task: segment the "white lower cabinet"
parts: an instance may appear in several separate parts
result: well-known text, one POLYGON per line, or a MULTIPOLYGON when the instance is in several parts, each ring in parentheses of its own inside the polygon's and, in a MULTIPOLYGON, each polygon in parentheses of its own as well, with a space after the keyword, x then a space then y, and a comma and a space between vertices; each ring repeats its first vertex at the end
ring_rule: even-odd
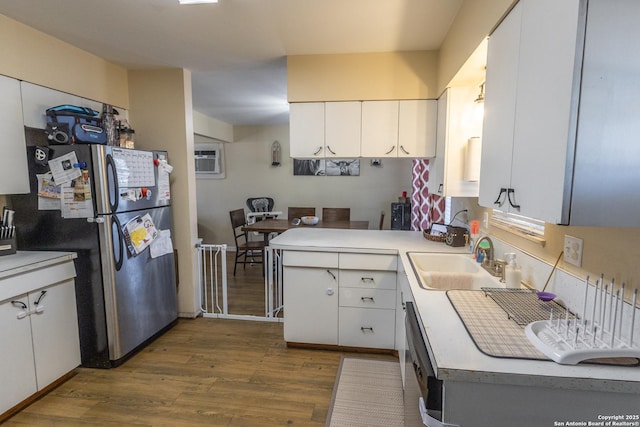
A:
POLYGON ((320 252, 285 251, 283 257, 284 304, 285 308, 284 337, 287 342, 292 342, 388 349, 395 349, 396 283, 397 255, 320 252))
POLYGON ((395 310, 385 309, 360 308, 352 307, 340 307, 339 312, 339 345, 350 347, 359 347, 389 349, 394 349, 395 325, 395 310))
POLYGON ((0 388, 0 414, 11 408, 37 391, 30 321, 28 316, 20 318, 28 310, 22 308, 20 304, 28 305, 27 295, 25 294, 8 300, 0 302, 0 341, 2 345, 2 351, 0 351, 0 379, 3 384, 0 388))
POLYGON ((0 321, 4 327, 0 329, 0 340, 3 344, 3 350, 0 354, 0 370, 3 384, 12 384, 0 389, 0 413, 4 412, 55 381, 80 365, 80 352, 74 283, 72 279, 11 298, 0 303, 0 321))
POLYGON ((284 333, 285 341, 337 345, 338 339, 338 253, 285 251, 283 255, 283 273, 285 314, 284 333))

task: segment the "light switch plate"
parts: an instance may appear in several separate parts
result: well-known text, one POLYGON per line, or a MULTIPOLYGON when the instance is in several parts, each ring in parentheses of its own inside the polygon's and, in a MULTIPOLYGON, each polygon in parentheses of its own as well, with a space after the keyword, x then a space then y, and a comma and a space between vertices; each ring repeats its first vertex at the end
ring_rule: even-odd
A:
POLYGON ((568 263, 576 266, 581 267, 582 260, 583 246, 583 239, 582 239, 567 235, 565 235, 564 242, 564 261, 568 263))

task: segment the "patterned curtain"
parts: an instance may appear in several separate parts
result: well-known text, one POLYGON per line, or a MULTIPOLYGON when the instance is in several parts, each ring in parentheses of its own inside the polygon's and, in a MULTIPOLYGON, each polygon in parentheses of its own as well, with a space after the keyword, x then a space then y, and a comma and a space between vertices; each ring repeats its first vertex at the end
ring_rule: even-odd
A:
POLYGON ((434 194, 430 194, 428 189, 429 175, 429 159, 414 159, 412 165, 412 192, 411 196, 412 212, 412 230, 426 230, 430 229, 433 223, 440 223, 444 222, 445 203, 446 199, 434 194))

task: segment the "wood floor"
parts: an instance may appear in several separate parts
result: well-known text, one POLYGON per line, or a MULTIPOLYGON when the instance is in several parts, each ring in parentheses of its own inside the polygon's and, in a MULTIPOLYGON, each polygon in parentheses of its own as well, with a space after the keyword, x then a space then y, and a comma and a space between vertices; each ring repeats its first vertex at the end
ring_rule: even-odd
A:
MULTIPOLYGON (((106 370, 78 368, 75 376, 5 422, 7 426, 268 426, 324 426, 326 417, 341 356, 350 354, 337 351, 288 348, 283 340, 283 323, 198 318, 194 320, 180 319, 174 327, 117 368, 106 370)), ((392 356, 362 354, 357 356, 396 360, 392 356)), ((236 282, 241 284, 243 275, 239 270, 236 282)), ((246 273, 261 277, 261 273, 250 272, 246 273)))

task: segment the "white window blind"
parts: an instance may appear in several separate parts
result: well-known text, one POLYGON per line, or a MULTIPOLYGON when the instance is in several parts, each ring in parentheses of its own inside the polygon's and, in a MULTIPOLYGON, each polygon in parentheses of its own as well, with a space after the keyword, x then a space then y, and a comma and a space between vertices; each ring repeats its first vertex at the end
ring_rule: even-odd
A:
POLYGON ((545 223, 542 221, 519 215, 505 212, 494 209, 491 221, 492 225, 523 235, 528 236, 535 240, 540 241, 544 244, 544 239, 545 223))

